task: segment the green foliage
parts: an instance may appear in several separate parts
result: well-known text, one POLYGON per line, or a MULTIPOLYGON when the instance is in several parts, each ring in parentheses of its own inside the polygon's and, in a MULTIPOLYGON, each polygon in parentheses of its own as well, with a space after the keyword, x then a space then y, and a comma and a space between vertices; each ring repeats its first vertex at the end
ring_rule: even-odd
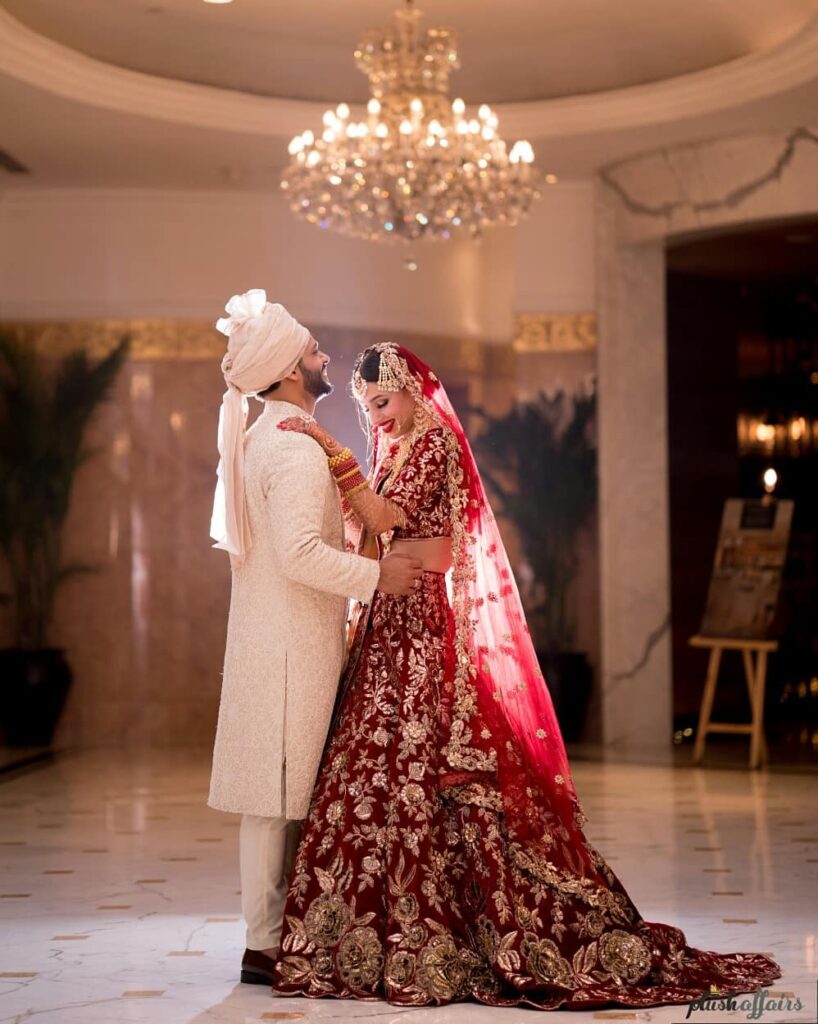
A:
POLYGON ((94 567, 82 564, 63 564, 61 557, 62 532, 77 470, 92 453, 83 443, 86 427, 98 405, 107 398, 129 351, 126 338, 107 356, 93 365, 84 351, 73 352, 58 360, 48 360, 32 347, 0 333, 0 550, 8 565, 12 591, 2 601, 12 606, 15 646, 28 649, 46 648, 56 593, 61 584, 74 575, 94 571, 94 567))
POLYGON ((535 579, 526 600, 532 632, 539 647, 551 653, 571 649, 575 628, 568 615, 567 595, 578 566, 577 537, 595 509, 597 492, 596 449, 591 435, 596 405, 595 395, 579 393, 571 396, 560 390, 551 398, 541 392, 535 401, 517 404, 506 415, 494 418, 481 409, 474 410, 484 423, 484 429, 474 444, 484 480, 496 504, 496 513, 512 522, 518 533, 522 551, 535 579))

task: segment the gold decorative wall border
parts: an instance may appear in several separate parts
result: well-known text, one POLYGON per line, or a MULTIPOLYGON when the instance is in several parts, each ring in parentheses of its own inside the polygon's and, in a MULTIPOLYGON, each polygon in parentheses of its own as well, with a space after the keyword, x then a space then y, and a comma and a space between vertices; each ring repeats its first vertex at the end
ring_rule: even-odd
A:
POLYGON ((131 360, 218 360, 224 355, 226 339, 215 328, 211 321, 202 319, 151 319, 78 319, 31 321, 0 321, 0 330, 11 334, 19 340, 33 345, 44 354, 58 357, 79 349, 87 351, 93 358, 99 358, 112 350, 124 336, 131 340, 131 360))
POLYGON ((558 353, 592 351, 597 347, 597 319, 595 313, 523 313, 514 315, 513 334, 513 349, 519 353, 558 353))
MULTIPOLYGON (((131 341, 130 359, 136 361, 200 360, 218 362, 226 350, 226 338, 217 331, 210 320, 166 318, 138 319, 90 319, 0 321, 0 330, 36 347, 41 353, 57 357, 78 349, 87 351, 93 359, 107 355, 126 335, 131 341)), ((326 325, 309 325, 320 341, 324 339, 331 356, 335 347, 356 351, 379 340, 393 339, 406 344, 443 373, 492 374, 513 372, 514 353, 509 346, 489 344, 476 339, 426 335, 410 332, 363 329, 326 325)))

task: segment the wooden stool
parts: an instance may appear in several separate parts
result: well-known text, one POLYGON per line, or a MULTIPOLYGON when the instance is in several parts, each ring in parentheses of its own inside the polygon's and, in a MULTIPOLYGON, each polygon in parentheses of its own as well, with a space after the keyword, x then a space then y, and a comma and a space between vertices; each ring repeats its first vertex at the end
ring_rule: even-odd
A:
POLYGON ((705 685, 700 710, 698 728, 693 754, 693 763, 701 763, 707 735, 711 733, 723 733, 749 735, 751 739, 749 764, 751 768, 757 768, 768 761, 768 751, 763 729, 763 718, 768 654, 778 649, 778 642, 773 640, 754 640, 734 638, 721 638, 696 635, 689 640, 690 646, 711 649, 705 685), (722 654, 725 650, 741 651, 752 716, 752 723, 710 723, 717 680, 722 654))

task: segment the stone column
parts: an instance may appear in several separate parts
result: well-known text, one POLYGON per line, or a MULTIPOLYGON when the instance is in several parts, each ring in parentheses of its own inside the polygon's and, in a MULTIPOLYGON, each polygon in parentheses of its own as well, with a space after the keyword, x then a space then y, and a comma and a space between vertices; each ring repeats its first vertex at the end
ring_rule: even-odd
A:
POLYGON ((671 754, 672 745, 672 682, 671 665, 664 253, 662 241, 626 246, 617 241, 616 199, 606 185, 599 183, 596 204, 596 274, 598 329, 599 514, 601 558, 600 587, 602 660, 602 741, 611 755, 639 759, 671 754))

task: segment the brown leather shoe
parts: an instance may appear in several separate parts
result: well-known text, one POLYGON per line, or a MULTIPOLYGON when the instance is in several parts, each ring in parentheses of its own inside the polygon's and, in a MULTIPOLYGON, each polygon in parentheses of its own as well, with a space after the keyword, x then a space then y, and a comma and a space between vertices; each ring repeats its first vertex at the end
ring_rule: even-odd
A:
POLYGON ((246 949, 242 959, 240 979, 242 983, 271 986, 274 979, 274 959, 259 951, 246 949))

